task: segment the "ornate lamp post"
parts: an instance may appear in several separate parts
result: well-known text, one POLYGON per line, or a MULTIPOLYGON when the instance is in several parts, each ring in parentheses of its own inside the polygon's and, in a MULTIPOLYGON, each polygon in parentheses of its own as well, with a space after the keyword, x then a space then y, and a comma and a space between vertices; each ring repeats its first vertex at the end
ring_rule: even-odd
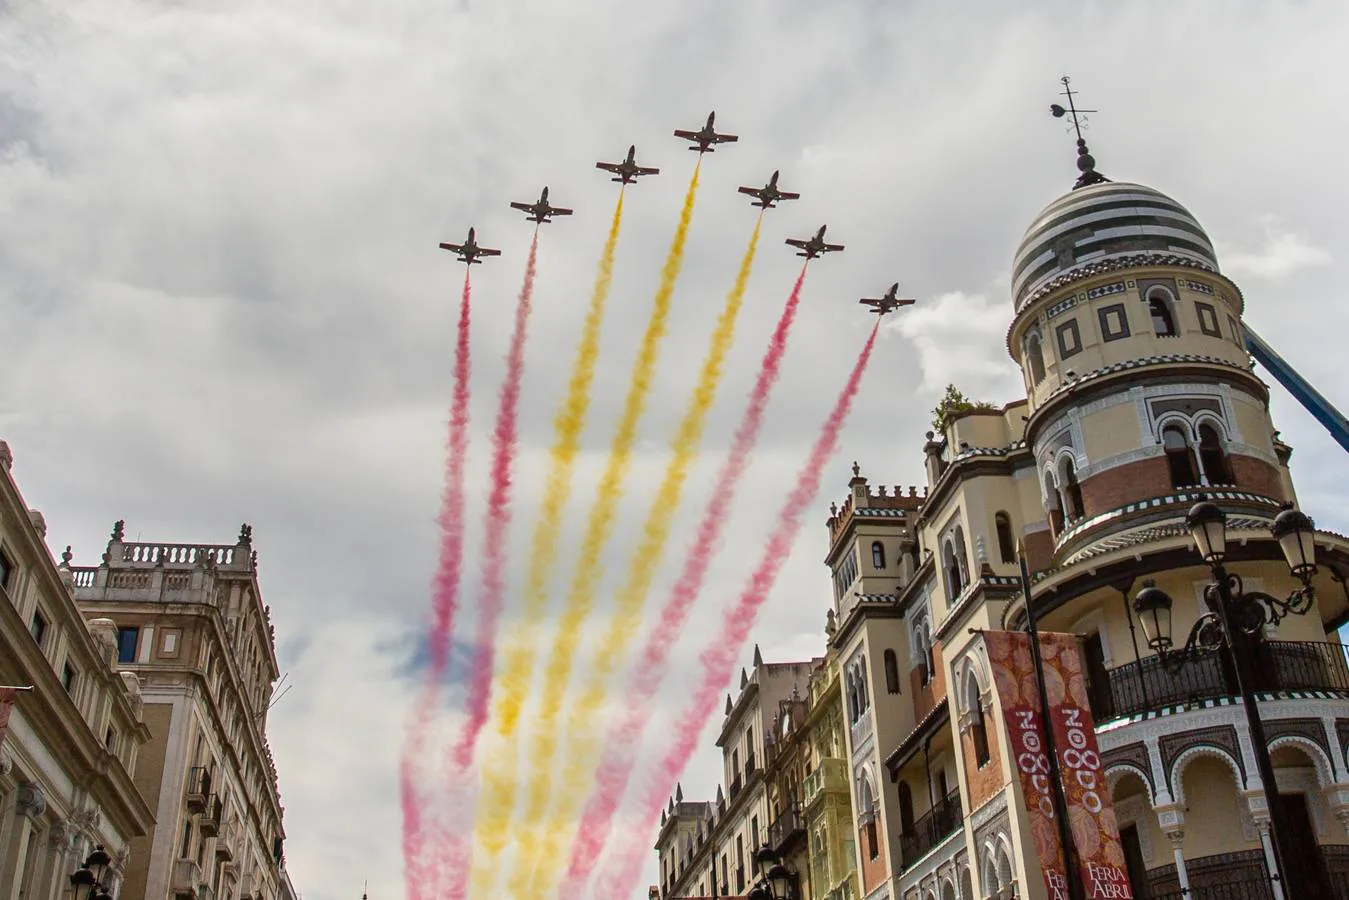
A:
POLYGON ((82 867, 69 876, 74 896, 73 900, 113 900, 102 880, 107 873, 111 858, 99 844, 83 863, 82 867))
POLYGON ((1315 600, 1311 580, 1316 572, 1313 523, 1306 515, 1287 504, 1270 528, 1293 574, 1303 585, 1283 599, 1258 591, 1246 591, 1239 575, 1226 571, 1226 516, 1218 506, 1205 500, 1190 508, 1186 521, 1197 550, 1212 572, 1212 580, 1203 590, 1207 609, 1194 624, 1181 650, 1174 649, 1171 632, 1172 598, 1148 580, 1136 596, 1134 605, 1149 644, 1166 670, 1175 675, 1188 663, 1216 651, 1234 677, 1236 692, 1242 700, 1259 773, 1269 810, 1272 839, 1265 844, 1270 876, 1285 897, 1315 896, 1301 867, 1288 864, 1301 858, 1297 850, 1284 843, 1291 834, 1281 800, 1256 700, 1253 658, 1263 638, 1262 629, 1292 614, 1303 615, 1311 609, 1315 600))
POLYGON ((770 846, 766 844, 754 852, 754 858, 761 874, 759 881, 748 891, 747 900, 799 900, 798 874, 784 864, 770 846))

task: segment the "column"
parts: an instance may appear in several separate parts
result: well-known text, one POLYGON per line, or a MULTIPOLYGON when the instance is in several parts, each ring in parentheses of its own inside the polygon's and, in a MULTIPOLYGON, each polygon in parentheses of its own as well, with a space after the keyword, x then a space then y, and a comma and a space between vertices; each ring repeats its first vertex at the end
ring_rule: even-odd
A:
POLYGON ((1183 854, 1184 832, 1184 813, 1181 807, 1173 803, 1155 808, 1159 826, 1171 844, 1177 877, 1182 894, 1188 897, 1191 893, 1183 854))
POLYGON ((1272 889, 1275 900, 1284 900, 1284 893, 1281 882, 1283 874, 1279 869, 1272 839, 1271 818, 1267 797, 1263 792, 1257 793, 1250 793, 1245 796, 1253 822, 1257 829, 1268 872, 1279 872, 1281 880, 1272 882, 1272 889))

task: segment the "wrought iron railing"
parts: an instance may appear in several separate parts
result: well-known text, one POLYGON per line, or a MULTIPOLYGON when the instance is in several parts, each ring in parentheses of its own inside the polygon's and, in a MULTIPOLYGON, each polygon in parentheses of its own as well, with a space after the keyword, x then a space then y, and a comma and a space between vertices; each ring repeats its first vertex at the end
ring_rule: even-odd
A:
POLYGON ((743 786, 742 775, 738 772, 736 772, 729 786, 729 799, 734 800, 740 792, 743 786))
POLYGON ((1184 861, 1190 889, 1188 895, 1182 893, 1174 864, 1148 872, 1148 885, 1141 891, 1139 900, 1274 900, 1263 853, 1260 849, 1220 854, 1184 861))
POLYGON ((959 828, 963 822, 963 813, 958 789, 940 799, 934 807, 915 822, 913 828, 900 836, 901 859, 905 869, 910 866, 959 828))
MULTIPOLYGON (((1217 653, 1189 661, 1174 674, 1162 667, 1158 657, 1152 656, 1107 671, 1108 685, 1093 685, 1091 701, 1094 716, 1098 722, 1170 706, 1235 695, 1235 684, 1217 653)), ((1256 655, 1253 691, 1318 690, 1349 692, 1349 663, 1344 645, 1338 643, 1269 641, 1259 645, 1256 655)))
POLYGON ((799 808, 794 803, 771 823, 769 829, 769 843, 779 856, 785 855, 784 849, 792 842, 805 836, 805 824, 799 808))

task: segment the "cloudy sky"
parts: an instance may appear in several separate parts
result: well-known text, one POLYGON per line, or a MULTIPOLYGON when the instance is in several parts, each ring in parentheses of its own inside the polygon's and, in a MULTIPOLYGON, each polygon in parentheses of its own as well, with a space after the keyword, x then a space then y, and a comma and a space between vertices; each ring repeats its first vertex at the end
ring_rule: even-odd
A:
MULTIPOLYGON (((435 246, 473 225, 504 256, 475 270, 473 492, 481 498, 488 423, 530 228, 505 206, 547 185, 577 215, 547 228, 541 251, 524 398, 515 558, 522 558, 560 394, 616 188, 592 167, 632 144, 664 173, 630 191, 596 401, 576 495, 585 498, 598 471, 693 159, 669 131, 699 125, 710 108, 742 141, 708 158, 675 311, 606 583, 618 577, 712 323, 754 220, 734 186, 761 183, 774 168, 804 199, 770 213, 739 336, 669 556, 677 560, 798 263, 780 242, 825 223, 848 251, 814 266, 775 405, 700 615, 736 592, 869 324, 853 302, 896 281, 921 303, 888 326, 821 494, 755 634, 769 660, 816 654, 830 597, 822 522, 857 459, 876 483, 918 483, 928 411, 948 380, 981 399, 1012 400, 1020 386, 1004 350, 1010 261, 1025 224, 1074 178, 1072 138, 1046 113, 1065 71, 1093 109, 1089 138, 1103 173, 1168 191, 1202 220, 1248 300, 1248 321, 1343 408, 1349 404, 1336 337, 1346 331, 1343 143, 1349 7, 1340 2, 1047 3, 1012 13, 1002 4, 683 0, 678 3, 385 0, 0 0, 0 437, 11 443, 20 487, 48 519, 53 546, 74 545, 77 563, 93 564, 118 517, 132 538, 225 543, 251 521, 290 691, 269 724, 281 776, 291 873, 308 900, 371 897, 386 900, 403 892, 395 772, 431 575, 459 268, 435 246)), ((1305 507, 1323 526, 1349 528, 1342 451, 1278 388, 1273 398, 1305 507)), ((683 779, 688 795, 710 794, 721 767, 710 741, 683 779)), ((692 674, 692 644, 682 647, 668 706, 692 674)), ((567 533, 573 543, 585 509, 572 504, 567 533)))

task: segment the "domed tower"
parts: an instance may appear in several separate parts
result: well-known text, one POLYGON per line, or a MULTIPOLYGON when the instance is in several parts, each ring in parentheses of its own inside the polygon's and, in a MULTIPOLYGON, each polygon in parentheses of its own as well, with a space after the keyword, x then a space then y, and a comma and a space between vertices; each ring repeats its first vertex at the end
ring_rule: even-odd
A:
POLYGON ((1033 452, 1054 553, 1146 505, 1168 502, 1189 503, 1197 490, 1256 495, 1266 504, 1293 499, 1285 467, 1287 449, 1278 446, 1268 412, 1268 390, 1253 373, 1240 326, 1244 303, 1238 287, 1222 274, 1211 242, 1197 219, 1183 205, 1149 186, 1104 180, 1070 190, 1035 216, 1014 257, 1012 290, 1015 312, 1007 347, 1023 371, 1030 406, 1025 438, 1033 452))

